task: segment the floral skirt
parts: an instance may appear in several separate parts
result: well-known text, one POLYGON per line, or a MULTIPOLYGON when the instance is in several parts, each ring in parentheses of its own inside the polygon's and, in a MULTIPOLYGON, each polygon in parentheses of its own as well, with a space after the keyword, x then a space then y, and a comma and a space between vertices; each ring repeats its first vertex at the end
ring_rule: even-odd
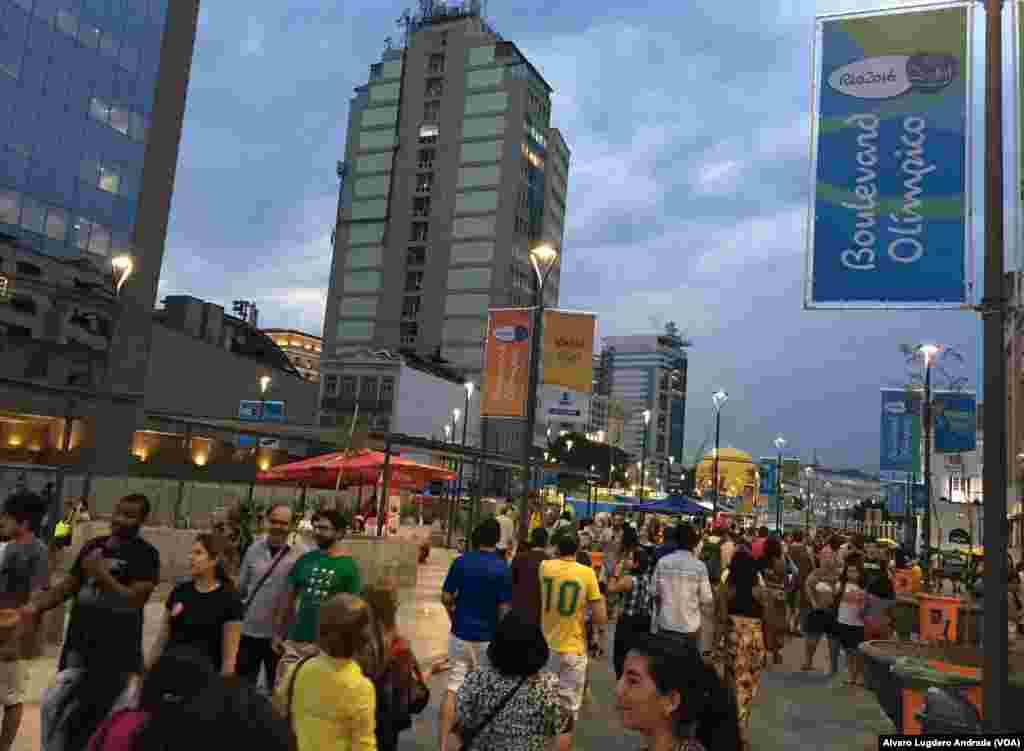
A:
POLYGON ((719 658, 720 672, 724 682, 735 692, 741 731, 745 734, 749 724, 751 708, 759 689, 761 673, 764 667, 766 658, 766 650, 761 619, 736 616, 729 616, 724 637, 724 647, 719 658))

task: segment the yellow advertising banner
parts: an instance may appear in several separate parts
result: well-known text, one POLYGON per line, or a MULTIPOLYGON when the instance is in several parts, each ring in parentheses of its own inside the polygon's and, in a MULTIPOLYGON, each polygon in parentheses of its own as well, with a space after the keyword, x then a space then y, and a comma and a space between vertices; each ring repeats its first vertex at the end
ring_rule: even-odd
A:
POLYGON ((592 392, 593 372, 593 350, 596 319, 594 315, 552 310, 544 312, 543 339, 543 384, 559 386, 588 394, 592 392))
POLYGON ((488 333, 486 343, 484 381, 481 397, 481 415, 489 417, 524 417, 529 378, 531 319, 531 311, 527 309, 490 310, 488 333))

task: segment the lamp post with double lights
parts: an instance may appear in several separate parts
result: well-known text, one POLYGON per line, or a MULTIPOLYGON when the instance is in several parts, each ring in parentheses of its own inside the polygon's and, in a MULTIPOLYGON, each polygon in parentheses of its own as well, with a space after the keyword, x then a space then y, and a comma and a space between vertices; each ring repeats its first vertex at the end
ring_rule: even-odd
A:
POLYGON ((640 485, 639 498, 643 501, 646 481, 646 459, 649 429, 649 425, 651 417, 651 409, 645 409, 642 414, 644 430, 642 445, 642 456, 640 470, 640 485))
POLYGON ((810 535, 810 522, 813 510, 812 505, 813 500, 812 483, 814 475, 814 469, 811 467, 806 467, 804 471, 807 483, 805 506, 805 534, 810 535))
POLYGON ((783 452, 787 442, 781 435, 774 440, 774 444, 778 452, 776 488, 776 530, 779 535, 782 535, 783 517, 783 489, 782 474, 783 452))
POLYGON ((720 419, 722 407, 728 399, 728 394, 723 390, 719 390, 712 395, 712 399, 715 410, 715 443, 713 465, 713 478, 714 486, 713 509, 713 518, 717 519, 720 492, 719 487, 719 464, 720 442, 720 419))
POLYGON ((530 510, 529 506, 533 443, 538 399, 540 345, 542 334, 544 303, 544 294, 547 282, 558 261, 558 253, 550 244, 542 244, 530 250, 530 259, 537 278, 533 325, 530 337, 530 350, 529 373, 525 422, 525 430, 523 435, 521 460, 523 480, 523 491, 520 503, 519 516, 519 539, 521 544, 526 542, 529 529, 530 510))

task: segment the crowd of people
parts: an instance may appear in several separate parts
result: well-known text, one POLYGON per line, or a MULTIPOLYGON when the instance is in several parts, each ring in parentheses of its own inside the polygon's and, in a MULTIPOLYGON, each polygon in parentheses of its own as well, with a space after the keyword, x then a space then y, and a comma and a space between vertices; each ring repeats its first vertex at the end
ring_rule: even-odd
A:
MULTIPOLYGON (((642 735, 649 751, 736 751, 750 747, 750 718, 765 667, 781 663, 786 640, 800 634, 805 641, 803 670, 814 670, 816 652, 825 639, 832 673, 846 652, 850 686, 863 686, 862 641, 889 637, 894 575, 902 568, 921 579, 904 554, 829 530, 773 536, 768 530, 714 529, 686 521, 667 526, 655 517, 640 528, 621 513, 576 522, 570 513, 531 529, 527 543, 518 544, 513 510, 508 509, 474 529, 469 549, 450 565, 440 596, 450 620, 448 661, 437 726, 439 748, 526 751, 572 747, 595 660, 609 658, 617 680, 615 701, 623 726, 642 735)), ((263 531, 229 571, 230 543, 216 533, 197 534, 189 555, 190 574, 164 596, 159 636, 147 652, 143 642, 143 610, 161 583, 161 555, 139 532, 151 509, 145 495, 127 495, 116 503, 109 534, 85 542, 65 577, 50 580, 54 544, 39 539, 47 502, 25 490, 6 498, 0 513, 0 699, 3 706, 0 751, 9 751, 18 733, 26 689, 26 661, 43 612, 72 603, 57 673, 41 701, 41 747, 46 751, 117 751, 186 744, 206 730, 264 749, 397 749, 400 735, 430 700, 429 679, 397 625, 398 587, 392 579, 367 583, 344 543, 346 518, 335 510, 321 510, 312 517, 312 550, 294 539, 292 509, 282 504, 268 510, 263 531)))

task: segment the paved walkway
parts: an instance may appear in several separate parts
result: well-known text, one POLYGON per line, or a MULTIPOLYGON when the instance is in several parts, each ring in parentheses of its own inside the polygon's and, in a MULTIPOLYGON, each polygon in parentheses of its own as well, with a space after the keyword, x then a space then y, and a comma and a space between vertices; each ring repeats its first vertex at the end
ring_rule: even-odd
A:
MULTIPOLYGON (((801 673, 803 641, 795 637, 784 651, 784 665, 773 666, 763 675, 761 689, 753 713, 751 727, 755 751, 790 751, 799 747, 834 750, 877 748, 877 734, 892 732, 892 726, 868 691, 841 686, 843 674, 832 678, 825 675, 826 651, 823 644, 817 658, 821 673, 801 673)), ((447 653, 449 620, 440 602, 440 589, 453 552, 433 549, 429 563, 420 567, 417 587, 402 591, 398 622, 422 662, 431 664, 447 653)), ((584 704, 575 748, 598 751, 636 751, 640 746, 640 737, 621 728, 615 708, 615 683, 609 659, 593 665, 591 698, 584 704)), ((30 701, 13 751, 36 751, 39 747, 38 698, 55 674, 57 650, 52 647, 48 655, 30 662, 30 701)), ((413 728, 401 736, 400 751, 436 750, 436 714, 445 688, 446 674, 441 674, 431 679, 432 704, 416 719, 413 728)), ((144 640, 148 648, 158 633, 164 597, 159 595, 146 608, 144 640)))

